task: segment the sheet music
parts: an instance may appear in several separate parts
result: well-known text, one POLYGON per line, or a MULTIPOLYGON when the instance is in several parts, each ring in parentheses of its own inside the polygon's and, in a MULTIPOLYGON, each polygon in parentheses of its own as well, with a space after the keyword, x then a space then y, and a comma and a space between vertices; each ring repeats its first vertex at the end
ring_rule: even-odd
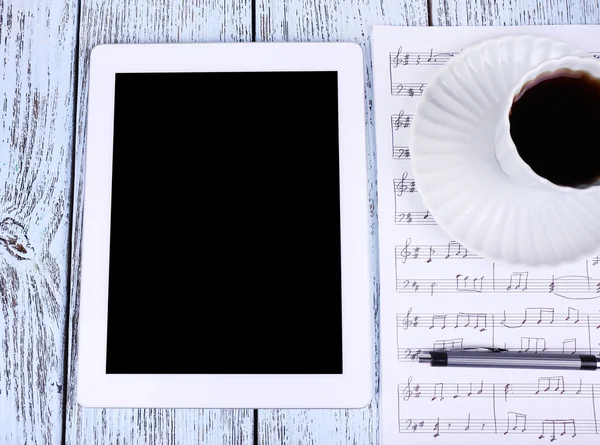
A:
POLYGON ((447 237, 423 204, 411 171, 409 132, 416 106, 432 74, 463 49, 482 40, 509 34, 534 34, 555 37, 600 55, 600 26, 510 27, 426 27, 374 27, 372 48, 374 77, 381 299, 381 444, 470 443, 509 444, 516 439, 519 444, 558 440, 575 444, 590 444, 600 442, 600 372, 449 368, 432 368, 414 361, 421 350, 441 350, 459 347, 492 346, 518 351, 600 354, 600 256, 556 270, 530 270, 495 264, 447 237))

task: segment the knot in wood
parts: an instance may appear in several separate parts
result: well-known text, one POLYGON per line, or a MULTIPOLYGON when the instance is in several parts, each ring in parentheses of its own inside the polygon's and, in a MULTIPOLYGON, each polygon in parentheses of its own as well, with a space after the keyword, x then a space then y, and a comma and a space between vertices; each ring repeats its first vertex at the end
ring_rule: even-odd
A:
POLYGON ((31 260, 34 254, 34 250, 27 236, 24 226, 13 218, 7 217, 0 222, 0 240, 6 249, 11 255, 19 260, 31 260))

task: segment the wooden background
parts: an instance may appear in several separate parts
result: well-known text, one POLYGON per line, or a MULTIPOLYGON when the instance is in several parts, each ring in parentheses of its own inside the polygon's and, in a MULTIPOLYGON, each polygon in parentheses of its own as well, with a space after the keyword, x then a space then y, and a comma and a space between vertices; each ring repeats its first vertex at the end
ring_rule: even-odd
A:
POLYGON ((0 445, 177 444, 185 445, 248 444, 378 444, 378 366, 373 367, 376 395, 370 407, 360 410, 99 410, 80 408, 76 402, 76 377, 83 164, 86 142, 86 115, 89 51, 99 43, 253 41, 349 41, 361 43, 365 53, 369 180, 371 219, 372 294, 375 336, 378 332, 377 214, 370 53, 370 33, 372 24, 411 26, 492 25, 600 23, 600 6, 595 0, 171 0, 0 0, 0 228, 0 445))

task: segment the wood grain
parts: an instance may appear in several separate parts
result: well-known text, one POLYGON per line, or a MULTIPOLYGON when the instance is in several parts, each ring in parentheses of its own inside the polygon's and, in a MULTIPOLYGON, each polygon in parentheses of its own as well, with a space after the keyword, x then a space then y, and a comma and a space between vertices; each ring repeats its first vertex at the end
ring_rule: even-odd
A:
MULTIPOLYGON (((50 0, 0 0, 0 108, 2 115, 0 130, 0 417, 0 444, 61 444, 63 408, 67 410, 66 444, 247 444, 252 442, 252 410, 86 410, 76 405, 76 377, 79 268, 88 71, 90 49, 98 43, 143 42, 242 41, 251 39, 251 0, 198 0, 181 3, 164 0, 90 0, 57 2, 50 0), (67 407, 63 407, 63 352, 69 260, 72 264, 67 407), (76 129, 75 186, 71 191, 72 139, 76 129), (69 227, 71 192, 74 196, 73 227, 69 227), (77 53, 78 6, 82 10, 77 53), (77 112, 75 117, 75 86, 77 86, 77 112), (69 259, 69 235, 73 243, 69 259)), ((365 51, 369 184, 371 218, 374 331, 378 336, 378 299, 376 225, 376 186, 370 56, 370 33, 372 24, 426 25, 428 20, 426 1, 394 0, 341 2, 336 0, 256 0, 257 41, 351 41, 360 43, 365 51)), ((263 444, 378 444, 378 374, 375 368, 376 397, 369 408, 361 410, 259 410, 258 441, 263 444)), ((590 0, 431 0, 431 22, 435 25, 490 25, 600 23, 599 2, 590 0)))
POLYGON ((68 274, 68 252, 75 78, 73 72, 76 43, 77 1, 65 1, 57 4, 49 0, 0 1, 0 170, 0 444, 39 444, 58 445, 61 441, 63 410, 64 345, 68 274))
POLYGON ((193 42, 218 41, 245 41, 251 39, 252 32, 251 23, 252 13, 250 0, 203 0, 178 2, 167 0, 83 0, 81 6, 81 22, 80 26, 75 173, 71 294, 69 345, 69 368, 66 431, 66 444, 78 445, 131 444, 189 445, 200 444, 250 444, 253 439, 253 410, 201 410, 131 409, 121 410, 81 408, 76 402, 76 381, 79 275, 84 162, 86 139, 86 117, 89 73, 88 68, 90 51, 95 45, 104 43, 193 42))
POLYGON ((514 1, 506 0, 501 1, 489 0, 431 0, 432 24, 437 25, 529 25, 571 24, 595 24, 600 22, 600 8, 597 0, 518 0, 514 1))
POLYGON ((372 103, 373 99, 370 40, 372 25, 377 24, 412 26, 427 25, 428 19, 426 0, 383 0, 376 2, 361 0, 348 2, 333 0, 257 0, 257 25, 256 33, 258 41, 346 41, 359 43, 363 47, 365 62, 367 142, 368 182, 370 214, 372 297, 374 320, 375 357, 374 378, 375 393, 373 401, 368 408, 356 410, 258 410, 258 443, 268 445, 322 444, 326 445, 345 444, 373 444, 379 442, 379 377, 378 373, 379 355, 378 339, 379 333, 379 288, 377 264, 378 252, 377 248, 376 189, 376 167, 372 103))

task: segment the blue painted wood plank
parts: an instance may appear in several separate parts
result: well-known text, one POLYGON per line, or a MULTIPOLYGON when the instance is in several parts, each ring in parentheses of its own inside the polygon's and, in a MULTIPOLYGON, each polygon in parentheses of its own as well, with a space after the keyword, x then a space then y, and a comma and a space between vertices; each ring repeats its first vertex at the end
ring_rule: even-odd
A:
POLYGON ((62 433, 64 382, 64 345, 67 305, 69 227, 70 219, 71 170, 73 153, 74 93, 75 77, 73 73, 77 33, 77 0, 68 0, 57 3, 50 0, 0 0, 0 319, 0 445, 26 444, 57 445, 61 443, 62 433))
POLYGON ((540 25, 563 24, 595 24, 600 23, 600 4, 595 0, 521 0, 517 1, 505 0, 501 1, 489 0, 431 0, 432 21, 433 25, 465 25, 469 26, 490 25, 540 25))
POLYGON ((378 374, 379 352, 378 342, 379 328, 379 293, 377 235, 377 215, 376 168, 372 104, 373 100, 370 39, 372 26, 376 24, 411 26, 425 26, 428 22, 427 4, 425 0, 384 0, 377 2, 365 0, 352 1, 332 0, 295 0, 284 2, 277 0, 257 0, 257 41, 346 41, 358 43, 363 47, 365 61, 366 103, 368 181, 370 220, 372 295, 374 323, 375 362, 373 372, 375 395, 369 408, 353 410, 259 410, 258 443, 266 445, 318 444, 329 445, 355 444, 362 445, 378 443, 379 408, 379 379, 378 374))
POLYGON ((72 266, 69 347, 69 367, 66 432, 66 445, 136 444, 185 445, 250 444, 253 440, 253 411, 248 410, 100 409, 85 409, 76 404, 76 382, 79 279, 78 269, 80 258, 82 186, 86 138, 86 123, 89 57, 92 47, 102 43, 137 43, 243 41, 251 40, 252 32, 251 24, 252 13, 250 0, 205 0, 201 1, 139 0, 82 0, 79 50, 77 113, 72 266))

